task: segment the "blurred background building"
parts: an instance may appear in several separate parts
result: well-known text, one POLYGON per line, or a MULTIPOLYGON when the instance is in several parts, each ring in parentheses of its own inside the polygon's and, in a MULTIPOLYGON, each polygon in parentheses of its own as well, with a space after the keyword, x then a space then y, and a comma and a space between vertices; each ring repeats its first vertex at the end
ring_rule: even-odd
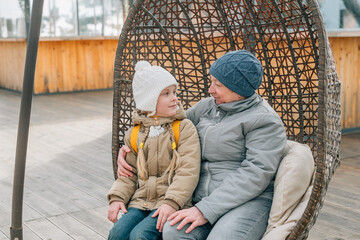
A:
MULTIPOLYGON (((87 36, 118 36, 120 32, 130 6, 133 2, 130 0, 44 0, 44 5, 41 32, 41 37, 64 37, 87 36)), ((26 37, 26 20, 32 5, 32 0, 0 0, 0 38, 22 38, 26 37)))
POLYGON ((319 0, 319 4, 321 9, 326 27, 328 31, 340 31, 345 29, 349 29, 358 30, 360 26, 360 0, 319 0))
MULTIPOLYGON (((44 5, 41 32, 41 37, 63 37, 86 36, 118 36, 128 12, 129 8, 134 0, 44 0, 44 5)), ((330 31, 355 30, 360 30, 360 0, 319 0, 319 4, 324 18, 326 28, 330 31)), ((29 12, 29 4, 31 8, 32 0, 0 0, 0 38, 22 38, 26 37, 26 17, 29 12)))
MULTIPOLYGON (((112 89, 115 56, 119 35, 131 5, 136 0, 44 0, 44 5, 37 64, 35 76, 34 94, 41 94, 108 89, 112 89)), ((335 60, 337 71, 342 82, 341 100, 342 104, 342 128, 347 129, 360 128, 360 0, 318 0, 335 60)), ((29 24, 31 4, 33 0, 0 0, 0 88, 21 92, 26 48, 26 34, 29 24)))

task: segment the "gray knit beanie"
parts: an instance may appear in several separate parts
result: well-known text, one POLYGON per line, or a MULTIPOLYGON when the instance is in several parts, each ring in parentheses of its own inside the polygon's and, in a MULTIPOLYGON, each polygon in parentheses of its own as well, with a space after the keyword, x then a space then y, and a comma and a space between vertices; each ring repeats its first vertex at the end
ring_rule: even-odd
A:
POLYGON ((221 83, 234 92, 244 97, 248 97, 252 95, 260 86, 262 81, 263 73, 263 68, 260 62, 254 55, 249 52, 245 50, 238 50, 236 51, 228 52, 215 61, 210 68, 209 73, 221 82, 221 83))

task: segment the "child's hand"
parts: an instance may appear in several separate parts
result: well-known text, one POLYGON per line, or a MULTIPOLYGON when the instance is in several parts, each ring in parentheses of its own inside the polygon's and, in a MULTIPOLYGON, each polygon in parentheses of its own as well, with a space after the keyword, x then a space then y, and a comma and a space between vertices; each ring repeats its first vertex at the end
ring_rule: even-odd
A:
POLYGON ((114 223, 117 222, 118 218, 117 217, 120 210, 121 209, 125 214, 127 211, 123 202, 114 201, 109 205, 108 214, 108 219, 112 222, 114 223))
POLYGON ((169 205, 165 204, 162 204, 155 212, 152 216, 153 217, 159 216, 157 222, 156 229, 158 229, 160 233, 161 232, 162 232, 164 224, 166 223, 168 217, 175 212, 176 212, 176 209, 175 209, 169 205))

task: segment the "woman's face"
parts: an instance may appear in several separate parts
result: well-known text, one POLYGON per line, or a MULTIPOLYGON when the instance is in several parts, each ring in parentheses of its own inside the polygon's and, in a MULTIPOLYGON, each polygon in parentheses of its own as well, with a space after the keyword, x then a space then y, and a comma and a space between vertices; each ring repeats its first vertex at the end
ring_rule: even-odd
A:
POLYGON ((228 103, 231 102, 238 101, 246 98, 232 91, 226 87, 218 80, 214 77, 215 76, 210 75, 211 84, 209 89, 209 93, 214 97, 216 104, 228 103))

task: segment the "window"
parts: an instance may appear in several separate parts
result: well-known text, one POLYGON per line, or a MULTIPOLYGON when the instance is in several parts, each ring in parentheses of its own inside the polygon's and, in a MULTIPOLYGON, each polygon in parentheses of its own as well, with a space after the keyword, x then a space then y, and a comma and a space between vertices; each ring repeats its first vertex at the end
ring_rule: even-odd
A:
MULTIPOLYGON (((44 0, 42 21, 40 37, 61 37, 84 36, 119 36, 120 33, 133 0, 44 0)), ((32 0, 0 0, 0 38, 22 38, 26 37, 25 5, 25 1, 29 1, 31 10, 32 0)))
POLYGON ((22 7, 17 0, 7 1, 9 0, 0 0, 0 38, 24 38, 26 34, 26 26, 24 14, 22 7))
POLYGON ((128 12, 131 6, 132 1, 107 0, 103 0, 104 2, 104 26, 103 35, 108 36, 119 36, 120 32, 128 14, 128 12))
POLYGON ((43 12, 41 29, 40 36, 43 37, 50 37, 73 36, 77 36, 77 19, 76 0, 60 0, 62 1, 54 0, 44 0, 43 12))
MULTIPOLYGON (((44 0, 44 4, 41 31, 41 37, 59 37, 94 36, 119 36, 122 27, 124 23, 130 7, 135 0, 44 0)), ((323 17, 326 29, 332 31, 360 30, 360 0, 318 0, 323 17)), ((25 6, 26 1, 30 3, 30 9, 33 0, 0 0, 0 38, 26 38, 26 24, 25 17, 26 13, 25 6)))
POLYGON ((330 30, 351 29, 358 30, 360 26, 360 0, 318 0, 325 24, 326 30, 330 30))

